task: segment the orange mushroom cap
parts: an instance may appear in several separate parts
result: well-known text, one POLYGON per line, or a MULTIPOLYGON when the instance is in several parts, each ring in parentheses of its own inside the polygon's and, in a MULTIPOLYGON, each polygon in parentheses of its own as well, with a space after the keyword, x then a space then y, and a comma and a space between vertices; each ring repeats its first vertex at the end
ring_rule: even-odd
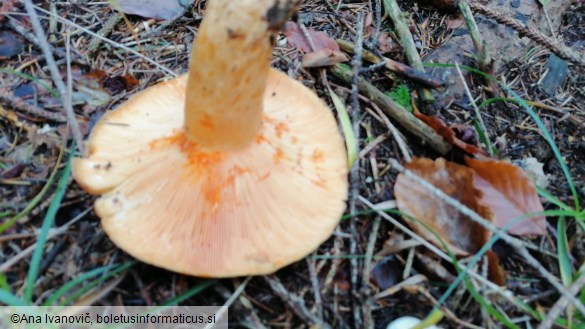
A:
POLYGON ((256 57, 232 56, 252 44, 264 49, 271 31, 265 15, 284 2, 276 0, 210 0, 196 41, 194 59, 205 53, 205 68, 199 68, 200 62, 192 60, 190 74, 151 87, 102 117, 95 127, 88 142, 88 156, 73 160, 73 174, 78 183, 90 193, 102 195, 96 202, 95 209, 108 236, 122 249, 142 261, 177 272, 204 277, 224 277, 271 273, 306 256, 330 236, 344 210, 347 193, 347 160, 344 145, 331 111, 315 94, 300 83, 269 67, 269 56, 264 56, 264 67, 258 68, 256 57), (233 27, 223 28, 225 16, 221 12, 243 13, 265 31, 254 25, 255 37, 233 27), (226 57, 236 58, 236 70, 225 69, 226 57), (204 36, 214 28, 225 31, 223 36, 204 36), (216 88, 206 94, 201 84, 206 81, 216 88), (251 78, 245 85, 233 74, 251 78), (241 62, 254 60, 254 65, 247 66, 241 62), (217 93, 222 88, 230 94, 217 93), (219 47, 210 53, 209 46, 219 47), (248 72, 247 67, 260 73, 248 72), (210 60, 212 55, 221 60, 210 60))

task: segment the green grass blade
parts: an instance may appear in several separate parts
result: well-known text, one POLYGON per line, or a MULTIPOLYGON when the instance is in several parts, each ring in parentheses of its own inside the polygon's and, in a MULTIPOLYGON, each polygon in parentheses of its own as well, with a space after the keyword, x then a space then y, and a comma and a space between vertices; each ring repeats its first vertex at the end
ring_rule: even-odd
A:
POLYGON ((540 196, 544 198, 549 202, 564 210, 569 211, 574 211, 570 206, 564 203, 556 197, 547 191, 537 186, 537 191, 540 196))
MULTIPOLYGON (((473 285, 470 281, 468 277, 465 277, 464 282, 467 289, 475 300, 491 315, 502 324, 506 326, 507 328, 520 329, 520 327, 513 323, 504 315, 495 308, 480 294, 477 291, 473 285)), ((455 260, 455 265, 458 270, 460 270, 459 264, 455 260)))
POLYGON ((70 295, 64 300, 59 302, 60 306, 68 305, 90 290, 107 280, 116 275, 125 271, 136 264, 136 261, 132 261, 123 264, 118 267, 105 275, 89 283, 85 284, 79 289, 70 295))
POLYGON ((0 273, 0 290, 3 290, 9 292, 11 291, 11 288, 7 280, 5 273, 0 273))
POLYGON ((15 295, 5 290, 0 290, 0 304, 11 306, 27 306, 31 304, 29 302, 28 304, 25 300, 21 299, 15 295))
POLYGON ((561 278, 564 285, 568 287, 572 284, 573 280, 573 273, 570 261, 570 255, 567 236, 566 233, 566 222, 564 217, 560 217, 557 223, 557 249, 560 272, 561 278))
MULTIPOLYGON (((66 294, 71 290, 77 286, 83 284, 87 280, 104 273, 109 273, 104 277, 107 279, 121 271, 125 270, 138 263, 137 261, 132 261, 119 265, 113 264, 104 266, 87 272, 80 275, 74 279, 68 282, 55 291, 43 304, 45 306, 52 306, 56 304, 59 299, 66 294)), ((93 285, 90 283, 85 286, 93 285)))
POLYGON ((340 121, 343 134, 345 138, 345 142, 348 154, 348 168, 352 167, 354 162, 357 160, 359 147, 353 130, 352 123, 346 108, 343 102, 335 92, 329 87, 328 88, 329 94, 336 109, 340 121))
POLYGON ((25 280, 24 299, 28 302, 32 302, 32 298, 34 289, 35 282, 36 282, 49 230, 53 226, 56 214, 60 207, 63 196, 64 196, 71 173, 71 157, 67 162, 60 179, 54 196, 49 206, 42 225, 40 234, 37 240, 37 244, 31 259, 29 271, 25 280))

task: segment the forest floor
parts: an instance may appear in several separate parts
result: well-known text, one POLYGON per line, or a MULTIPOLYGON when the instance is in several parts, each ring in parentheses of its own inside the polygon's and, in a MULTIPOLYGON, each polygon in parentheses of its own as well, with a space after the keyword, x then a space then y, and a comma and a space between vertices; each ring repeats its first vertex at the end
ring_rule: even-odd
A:
MULTIPOLYGON (((66 165, 75 148, 61 100, 23 1, 4 1, 0 10, 0 227, 0 284, 2 303, 16 302, 82 305, 156 305, 179 302, 184 305, 223 305, 230 299, 229 327, 336 328, 385 328, 391 320, 408 315, 423 319, 436 309, 442 312, 438 325, 444 328, 482 328, 555 326, 569 328, 585 325, 585 318, 540 270, 509 244, 498 240, 493 247, 507 276, 501 288, 487 280, 484 266, 472 266, 466 281, 456 283, 457 271, 451 259, 442 259, 396 224, 409 224, 395 211, 375 212, 372 203, 393 208, 394 187, 399 171, 391 166, 393 159, 405 164, 404 145, 413 157, 445 158, 462 164, 464 152, 454 149, 444 155, 391 118, 370 97, 326 68, 302 68, 303 53, 281 34, 277 37, 272 65, 311 88, 334 109, 323 77, 343 100, 359 130, 359 156, 351 182, 357 193, 350 193, 348 210, 331 238, 305 259, 266 276, 209 280, 174 273, 136 261, 109 240, 92 208, 96 198, 83 191, 66 171, 66 165), (399 134, 390 133, 389 126, 395 126, 399 134)), ((508 29, 501 40, 486 37, 488 49, 499 49, 495 43, 522 45, 522 56, 507 58, 504 50, 491 53, 497 69, 489 73, 507 89, 472 74, 466 81, 475 104, 487 103, 479 109, 485 125, 485 133, 498 158, 519 162, 530 157, 543 166, 546 182, 540 197, 546 210, 565 211, 548 217, 546 235, 520 237, 525 249, 561 284, 582 291, 578 273, 585 261, 584 216, 577 202, 585 196, 585 67, 551 58, 551 51, 508 29), (548 71, 560 72, 560 83, 544 86, 548 71), (518 99, 522 99, 543 125, 538 125, 518 99), (561 67, 551 68, 552 61, 561 67)), ((197 1, 168 21, 120 14, 106 2, 78 1, 72 3, 36 1, 37 10, 61 78, 73 81, 69 95, 83 139, 87 138, 95 122, 104 114, 147 87, 187 71, 191 46, 204 13, 205 1, 197 1)), ((407 58, 380 1, 358 1, 306 0, 293 20, 311 31, 315 30, 407 65, 407 58)), ((486 144, 477 141, 474 125, 475 110, 466 93, 435 91, 435 106, 422 105, 418 83, 362 60, 360 76, 406 108, 417 94, 421 110, 473 136, 464 140, 486 150, 486 144)), ((457 9, 441 3, 398 1, 423 63, 441 50, 443 57, 462 55, 458 49, 439 50, 466 27, 457 9)), ((585 3, 577 1, 552 17, 555 37, 581 55, 585 49, 585 3)), ((471 52, 464 64, 480 70, 471 52)), ((354 55, 347 52, 348 66, 356 63, 354 55)), ((476 13, 478 23, 490 20, 476 13)), ((577 295, 583 305, 585 294, 577 295)))

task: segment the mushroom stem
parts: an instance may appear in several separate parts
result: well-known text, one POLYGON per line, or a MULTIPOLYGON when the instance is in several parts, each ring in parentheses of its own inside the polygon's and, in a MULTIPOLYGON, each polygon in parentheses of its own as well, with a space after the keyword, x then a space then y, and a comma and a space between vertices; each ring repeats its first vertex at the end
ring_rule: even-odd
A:
POLYGON ((194 46, 188 79, 185 109, 185 133, 188 139, 204 148, 222 151, 240 149, 252 142, 259 133, 261 126, 264 93, 270 67, 269 63, 272 52, 271 38, 274 30, 284 23, 282 13, 287 19, 294 0, 209 0, 194 46))

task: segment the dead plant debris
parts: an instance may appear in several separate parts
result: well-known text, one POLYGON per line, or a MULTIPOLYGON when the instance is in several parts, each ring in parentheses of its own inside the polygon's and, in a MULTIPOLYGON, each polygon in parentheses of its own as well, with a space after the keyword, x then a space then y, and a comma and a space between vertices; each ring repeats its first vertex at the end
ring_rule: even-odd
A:
MULTIPOLYGON (((277 35, 272 65, 314 89, 330 105, 328 86, 341 97, 351 114, 356 104, 361 108, 359 122, 352 122, 363 132, 358 142, 362 153, 356 164, 359 183, 352 198, 359 212, 346 214, 332 237, 312 255, 266 278, 252 277, 230 309, 230 321, 235 327, 338 328, 384 328, 393 320, 406 315, 424 319, 435 307, 443 314, 437 325, 444 328, 569 327, 585 323, 573 300, 553 286, 546 277, 507 243, 496 241, 486 262, 470 260, 487 239, 483 234, 456 264, 423 234, 416 235, 395 208, 395 185, 412 188, 414 183, 401 181, 391 162, 397 159, 404 164, 405 145, 414 156, 435 159, 442 155, 450 164, 465 167, 462 181, 472 181, 472 170, 464 166, 465 153, 484 156, 491 151, 495 158, 517 163, 529 158, 538 163, 547 180, 546 197, 530 196, 547 210, 567 209, 565 215, 554 214, 538 220, 538 236, 522 237, 522 242, 537 261, 571 292, 578 288, 577 273, 585 258, 583 227, 576 219, 575 196, 583 199, 585 182, 585 73, 583 67, 553 58, 546 48, 476 12, 474 16, 494 64, 488 73, 493 81, 468 69, 477 68, 476 51, 465 23, 450 1, 397 1, 421 61, 429 63, 423 75, 390 72, 384 57, 412 67, 386 10, 387 1, 305 0, 293 21, 298 30, 277 35), (433 144, 397 122, 388 112, 353 83, 364 80, 372 94, 406 98, 392 100, 392 106, 419 99, 420 80, 430 81, 436 103, 416 104, 428 121, 417 125, 439 129, 443 154, 433 144), (344 64, 349 79, 336 78, 330 69, 303 66, 303 54, 324 49, 351 60, 344 64), (487 280, 490 261, 505 270, 504 289, 487 280), (493 149, 489 150, 476 126, 474 105, 480 111, 493 149), (451 69, 435 64, 452 62, 464 65, 464 83, 451 69), (464 267, 469 267, 468 279, 445 295, 464 267), (368 58, 353 70, 351 59, 368 51, 368 58), (334 39, 353 45, 353 53, 340 49, 334 39), (486 311, 477 298, 481 295, 496 311, 486 311), (359 200, 363 199, 386 212, 378 213, 359 200), (530 314, 517 305, 521 301, 536 311, 530 314), (551 70, 560 75, 550 83, 551 70), (390 93, 400 87, 408 93, 390 93), (462 148, 449 150, 450 142, 462 148), (389 134, 392 124, 397 130, 389 134)), ((74 155, 62 100, 48 70, 48 65, 21 0, 3 1, 0 10, 0 274, 1 289, 21 296, 30 264, 30 252, 52 201, 61 191, 56 188, 69 157, 74 155)), ((179 1, 168 11, 154 2, 145 13, 130 9, 129 1, 120 1, 122 13, 105 2, 34 2, 61 77, 72 82, 70 94, 78 123, 86 139, 97 119, 142 89, 186 71, 191 44, 209 0, 179 1)), ((99 305, 157 305, 182 294, 201 284, 209 284, 205 290, 180 302, 191 305, 222 305, 245 279, 237 278, 214 281, 185 276, 135 262, 110 242, 91 208, 94 200, 69 179, 48 238, 31 298, 36 304, 45 303, 56 290, 85 272, 105 270, 83 285, 125 266, 75 300, 73 291, 52 302, 74 303, 80 299, 99 305)), ((489 8, 500 10, 544 34, 577 52, 585 50, 585 5, 582 1, 548 2, 543 6, 535 1, 486 1, 489 8), (543 22, 534 24, 533 15, 543 22)), ((469 228, 452 232, 449 239, 467 241, 469 228)), ((455 192, 472 196, 473 191, 451 187, 455 192)), ((501 175, 494 166, 488 175, 501 175)), ((438 231, 449 229, 439 221, 438 231)), ((440 220, 453 225, 448 216, 440 220)))

